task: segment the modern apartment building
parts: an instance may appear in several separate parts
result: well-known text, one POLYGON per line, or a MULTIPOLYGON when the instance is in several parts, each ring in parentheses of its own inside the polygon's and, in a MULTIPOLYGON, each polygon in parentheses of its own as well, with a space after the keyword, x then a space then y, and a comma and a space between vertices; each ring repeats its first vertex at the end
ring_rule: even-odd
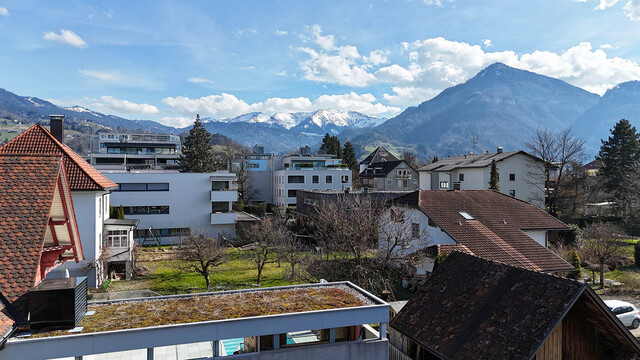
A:
POLYGON ((297 152, 284 156, 276 162, 276 169, 273 173, 273 203, 278 206, 296 206, 297 196, 297 190, 350 190, 352 186, 352 172, 346 165, 342 163, 342 159, 338 159, 335 155, 325 154, 320 152, 312 154, 308 146, 299 149, 297 152))
POLYGON ((181 140, 179 136, 168 134, 143 133, 137 134, 105 133, 100 133, 92 138, 89 162, 98 169, 124 169, 128 168, 139 169, 174 169, 178 167, 178 160, 181 153, 181 140))
POLYGON ((254 191, 251 201, 252 205, 263 202, 269 203, 273 203, 273 187, 274 153, 265 153, 264 146, 256 146, 252 148, 252 152, 244 156, 244 166, 249 172, 252 180, 251 185, 254 191))
POLYGON ((102 170, 105 176, 119 186, 112 192, 111 205, 115 207, 123 206, 126 219, 135 218, 140 220, 135 236, 137 242, 144 245, 178 243, 183 236, 195 231, 211 237, 232 239, 235 235, 237 215, 232 209, 232 203, 238 199, 235 174, 224 171, 218 171, 211 173, 184 173, 174 170, 102 170))

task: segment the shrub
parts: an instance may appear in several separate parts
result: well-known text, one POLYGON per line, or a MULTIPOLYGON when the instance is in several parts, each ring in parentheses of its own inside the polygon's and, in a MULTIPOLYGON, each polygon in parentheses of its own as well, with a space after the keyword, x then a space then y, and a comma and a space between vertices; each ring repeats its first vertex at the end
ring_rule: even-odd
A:
POLYGON ((264 202, 256 205, 244 205, 244 211, 250 214, 260 217, 264 217, 266 214, 266 202, 265 204, 264 202))
POLYGON ((433 270, 431 271, 435 271, 435 269, 447 258, 448 254, 445 252, 438 255, 437 256, 434 262, 433 270))
POLYGON ((567 259, 571 265, 573 265, 576 270, 577 271, 571 272, 569 273, 567 277, 573 279, 580 279, 582 274, 581 269, 581 263, 580 258, 578 254, 575 250, 571 250, 568 254, 568 259, 567 259))

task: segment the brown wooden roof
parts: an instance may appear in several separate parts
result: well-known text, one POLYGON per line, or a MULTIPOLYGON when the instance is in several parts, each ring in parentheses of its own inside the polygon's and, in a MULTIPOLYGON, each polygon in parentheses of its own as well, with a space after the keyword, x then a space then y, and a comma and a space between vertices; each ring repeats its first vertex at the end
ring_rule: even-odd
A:
POLYGON ((525 234, 522 230, 564 230, 569 229, 565 224, 531 204, 491 190, 468 190, 452 191, 426 190, 412 193, 397 199, 396 202, 419 208, 441 228, 459 244, 466 246, 470 252, 478 256, 531 270, 548 272, 573 270, 573 266, 525 234), (467 212, 474 219, 467 219, 459 213, 467 212))
POLYGON ((581 305, 591 307, 584 315, 609 341, 633 353, 639 353, 640 345, 586 285, 572 280, 501 264, 455 251, 442 263, 421 288, 390 323, 391 327, 407 336, 435 355, 443 359, 531 359, 547 338, 572 307, 579 301, 581 305))
POLYGON ((103 190, 116 188, 117 184, 113 183, 67 146, 56 140, 47 129, 40 125, 34 125, 0 148, 0 154, 28 154, 33 155, 38 154, 57 155, 63 157, 66 170, 71 190, 103 190))

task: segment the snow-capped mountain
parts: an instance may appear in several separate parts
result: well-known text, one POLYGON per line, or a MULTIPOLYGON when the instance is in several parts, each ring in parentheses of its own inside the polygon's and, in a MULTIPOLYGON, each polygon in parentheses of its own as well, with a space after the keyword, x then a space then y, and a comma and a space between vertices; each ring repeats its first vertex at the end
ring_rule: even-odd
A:
POLYGON ((342 111, 322 109, 312 112, 282 113, 277 113, 272 115, 260 112, 254 112, 241 115, 234 118, 220 119, 215 119, 207 118, 204 122, 242 123, 257 123, 278 125, 288 130, 301 125, 306 128, 312 125, 322 128, 332 125, 338 127, 354 127, 359 128, 370 127, 378 125, 387 120, 385 119, 366 115, 353 111, 342 111))

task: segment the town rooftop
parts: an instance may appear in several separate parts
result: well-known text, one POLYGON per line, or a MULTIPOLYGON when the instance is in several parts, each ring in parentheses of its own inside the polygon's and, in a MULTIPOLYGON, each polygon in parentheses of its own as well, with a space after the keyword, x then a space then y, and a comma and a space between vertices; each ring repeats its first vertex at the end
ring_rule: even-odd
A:
POLYGON ((82 327, 82 331, 56 330, 45 330, 34 332, 29 338, 39 338, 123 330, 159 326, 244 318, 337 309, 375 305, 380 299, 371 298, 350 283, 302 285, 287 287, 252 289, 199 294, 180 295, 112 301, 107 301, 90 303, 87 310, 96 312, 84 317, 76 327, 82 327))

